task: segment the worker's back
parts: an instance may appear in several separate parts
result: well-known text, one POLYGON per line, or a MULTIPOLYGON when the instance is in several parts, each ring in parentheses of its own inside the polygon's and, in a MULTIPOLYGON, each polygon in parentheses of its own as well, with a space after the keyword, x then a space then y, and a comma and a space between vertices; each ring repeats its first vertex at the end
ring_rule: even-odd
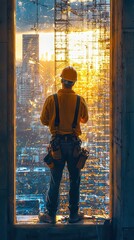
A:
MULTIPOLYGON (((59 122, 58 133, 61 134, 69 134, 73 133, 72 125, 74 117, 75 112, 77 95, 76 94, 72 89, 68 89, 64 88, 66 89, 61 89, 59 90, 57 96, 58 94, 59 113, 59 117, 60 121, 59 122)), ((42 110, 41 120, 44 125, 48 125, 50 129, 50 131, 53 135, 57 131, 56 127, 54 125, 56 113, 55 103, 54 100, 54 96, 52 95, 50 96, 49 96, 44 105, 43 112, 42 110)), ((81 96, 80 101, 80 106, 79 110, 77 123, 75 131, 77 136, 81 134, 80 124, 80 122, 82 119, 85 123, 88 119, 87 107, 85 102, 83 98, 81 96)))

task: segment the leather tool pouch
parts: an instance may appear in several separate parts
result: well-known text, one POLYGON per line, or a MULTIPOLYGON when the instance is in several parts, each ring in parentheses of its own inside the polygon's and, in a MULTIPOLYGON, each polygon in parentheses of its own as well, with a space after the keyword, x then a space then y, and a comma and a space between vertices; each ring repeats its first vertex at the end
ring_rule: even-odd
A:
POLYGON ((44 161, 50 169, 54 168, 53 156, 52 158, 51 153, 49 150, 48 153, 44 158, 44 161))
POLYGON ((53 159, 57 160, 61 160, 61 154, 60 141, 59 137, 55 137, 55 139, 54 137, 50 143, 50 148, 51 154, 53 158, 53 159))
POLYGON ((80 169, 84 168, 85 163, 88 158, 89 154, 89 153, 86 149, 82 148, 81 149, 81 153, 80 153, 76 167, 80 169))
POLYGON ((73 155, 74 158, 78 158, 80 156, 81 150, 81 143, 82 143, 80 139, 76 139, 74 142, 74 146, 73 155))

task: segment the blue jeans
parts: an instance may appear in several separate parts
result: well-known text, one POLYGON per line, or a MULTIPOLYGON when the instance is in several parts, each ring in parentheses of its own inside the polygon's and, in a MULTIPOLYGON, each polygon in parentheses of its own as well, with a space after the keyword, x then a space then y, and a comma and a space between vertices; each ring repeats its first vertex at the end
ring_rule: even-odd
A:
POLYGON ((67 162, 67 166, 69 173, 70 186, 69 195, 69 209, 71 213, 76 213, 78 210, 79 206, 79 202, 80 182, 80 171, 77 167, 76 169, 76 162, 77 160, 73 157, 73 153, 74 145, 73 139, 70 139, 66 140, 62 139, 60 142, 61 147, 62 159, 60 160, 55 160, 54 162, 55 166, 52 170, 51 168, 51 176, 50 185, 47 196, 46 207, 47 210, 50 215, 55 215, 58 208, 59 198, 59 189, 63 171, 65 164, 65 162, 67 162))

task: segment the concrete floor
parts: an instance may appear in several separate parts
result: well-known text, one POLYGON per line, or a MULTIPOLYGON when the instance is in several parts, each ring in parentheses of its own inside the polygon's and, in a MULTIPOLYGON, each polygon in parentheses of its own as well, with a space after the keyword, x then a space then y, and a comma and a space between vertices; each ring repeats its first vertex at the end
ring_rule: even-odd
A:
POLYGON ((68 223, 67 219, 63 219, 63 217, 61 216, 57 216, 57 220, 56 224, 38 223, 38 216, 36 215, 26 216, 28 215, 21 215, 17 216, 17 222, 14 226, 13 232, 12 233, 15 238, 14 240, 49 240, 102 240, 113 240, 111 232, 112 232, 112 225, 109 220, 105 221, 105 219, 100 217, 96 218, 94 218, 90 216, 84 216, 84 219, 77 223, 72 224, 68 223))
MULTIPOLYGON (((84 214, 84 218, 79 222, 74 224, 77 225, 75 224, 84 225, 89 225, 104 224, 105 220, 106 220, 105 218, 100 216, 96 217, 85 215, 84 214)), ((38 223, 38 216, 36 215, 17 215, 17 220, 16 224, 45 224, 45 225, 48 223, 38 223)), ((56 217, 56 225, 62 224, 69 225, 73 225, 69 223, 68 222, 68 216, 64 216, 58 215, 56 217)))

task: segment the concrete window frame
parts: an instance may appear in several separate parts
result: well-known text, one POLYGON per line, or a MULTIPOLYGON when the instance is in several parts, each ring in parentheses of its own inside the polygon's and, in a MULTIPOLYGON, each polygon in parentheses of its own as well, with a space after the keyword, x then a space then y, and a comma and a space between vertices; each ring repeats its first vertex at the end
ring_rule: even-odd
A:
MULTIPOLYGON (((16 224, 15 213, 15 167, 15 131, 15 90, 14 92, 15 87, 15 0, 1 0, 0 19, 0 75, 2 76, 2 80, 0 83, 0 107, 1 111, 0 120, 0 166, 0 222, 1 229, 0 234, 0 239, 5 240, 31 240, 38 239, 42 240, 47 239, 58 239, 63 235, 65 240, 70 238, 66 238, 66 235, 74 236, 74 239, 91 239, 96 233, 96 225, 83 225, 79 224, 74 226, 70 225, 53 226, 47 225, 45 226, 41 224, 32 225, 16 224)), ((117 39, 112 37, 115 36, 116 26, 111 25, 112 42, 111 47, 111 58, 114 57, 117 52, 117 49, 113 50, 116 40, 117 39)), ((107 238, 101 238, 104 239, 110 239, 110 232, 111 226, 99 225, 101 226, 97 226, 103 237, 107 235, 107 238)), ((115 9, 115 0, 113 0, 111 4, 111 9, 113 16, 111 20, 112 23, 115 22, 115 16, 121 3, 121 0, 116 3, 117 9, 115 9)), ((113 208, 115 208, 115 204, 114 191, 115 187, 114 183, 112 179, 113 174, 111 171, 111 183, 113 183, 113 188, 111 188, 111 192, 113 200, 113 208)), ((116 76, 112 70, 111 76, 111 90, 113 93, 113 80, 116 76)), ((112 133, 114 125, 111 119, 111 140, 112 138, 112 133)), ((113 59, 111 62, 111 70, 115 63, 113 59)), ((111 108, 112 110, 113 95, 111 97, 111 108)), ((111 156, 113 155, 112 152, 112 140, 111 143, 111 156)), ((111 116, 115 115, 111 109, 111 116)), ((115 175, 118 171, 114 169, 115 175)), ((121 20, 121 16, 118 16, 120 20, 121 20)), ((97 240, 97 234, 96 237, 97 240)))

